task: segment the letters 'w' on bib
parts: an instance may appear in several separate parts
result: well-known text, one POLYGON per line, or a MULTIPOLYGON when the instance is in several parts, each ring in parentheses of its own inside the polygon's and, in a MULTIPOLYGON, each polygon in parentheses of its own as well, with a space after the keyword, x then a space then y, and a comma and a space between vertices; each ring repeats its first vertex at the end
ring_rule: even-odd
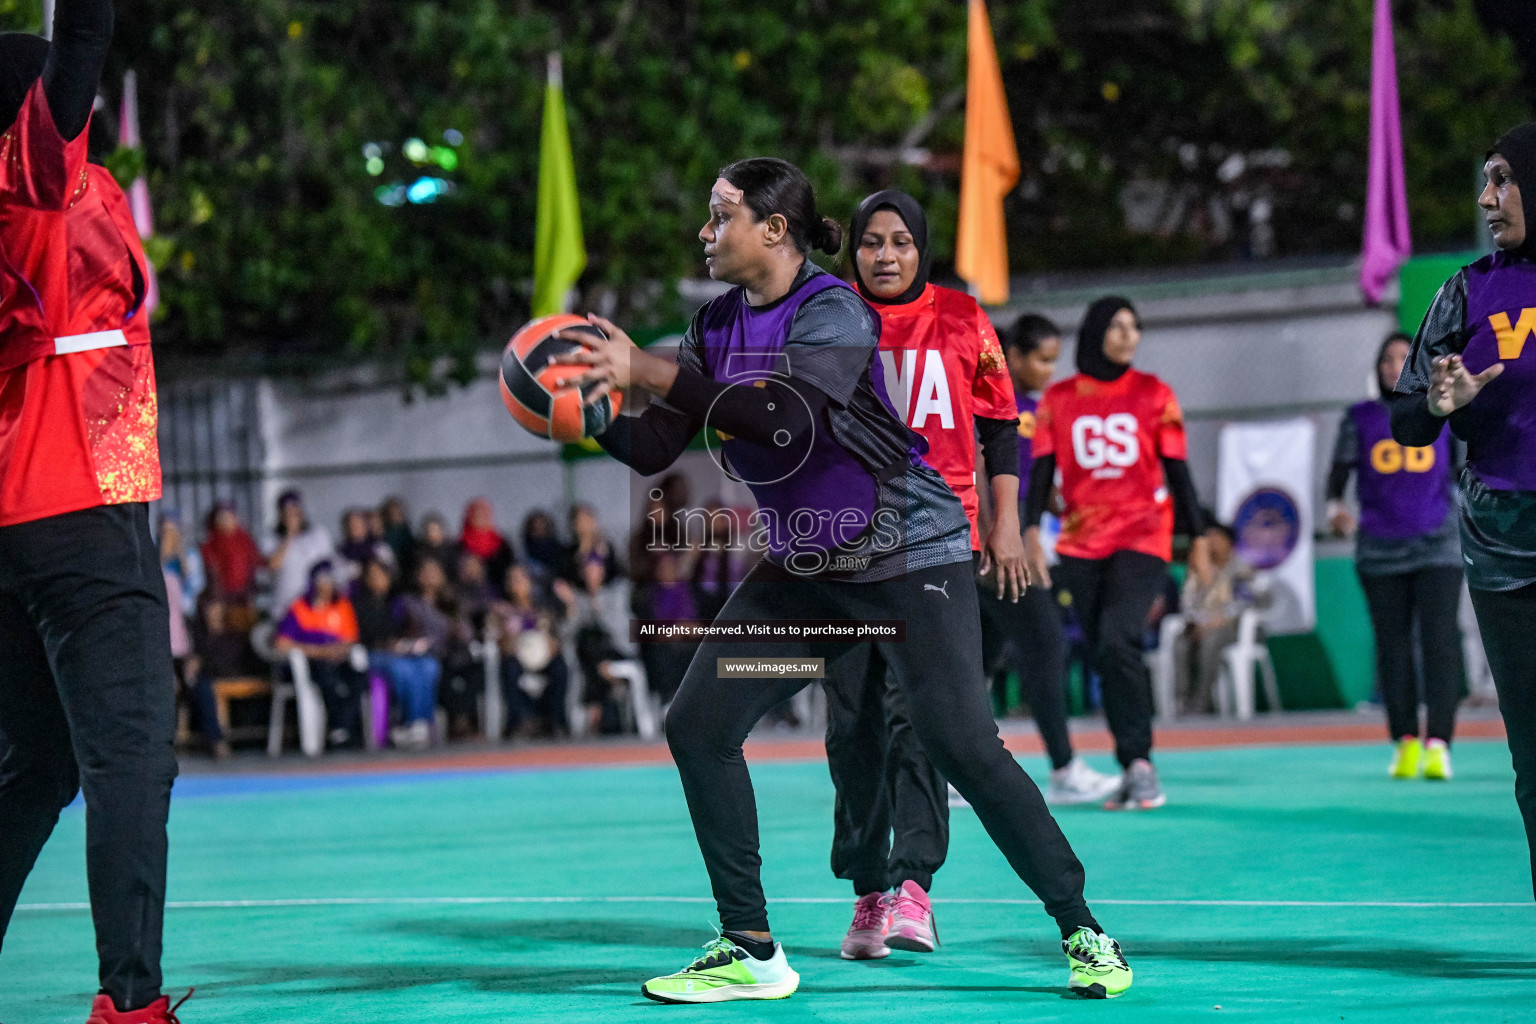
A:
POLYGON ((1492 314, 1488 320, 1498 341, 1499 359, 1511 360, 1520 358, 1527 339, 1536 329, 1536 308, 1525 308, 1520 311, 1518 319, 1512 326, 1509 313, 1503 312, 1492 314))

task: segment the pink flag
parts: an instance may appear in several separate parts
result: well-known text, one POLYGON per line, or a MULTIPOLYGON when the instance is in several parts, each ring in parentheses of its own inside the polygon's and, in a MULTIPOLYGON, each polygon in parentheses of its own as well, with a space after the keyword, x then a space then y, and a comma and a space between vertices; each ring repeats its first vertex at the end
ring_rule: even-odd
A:
POLYGON ((1411 248, 1403 158, 1398 91, 1390 0, 1376 0, 1373 43, 1369 163, 1360 283, 1367 302, 1373 305, 1379 303, 1388 281, 1410 254, 1411 248))
MULTIPOLYGON (((141 144, 139 129, 136 78, 136 73, 130 70, 125 73, 120 112, 119 145, 126 148, 140 148, 141 144)), ((133 218, 141 239, 149 239, 155 232, 149 192, 145 178, 141 174, 130 186, 127 196, 133 218)), ((159 303, 158 285, 152 264, 148 269, 147 291, 144 304, 145 314, 152 314, 159 303)))

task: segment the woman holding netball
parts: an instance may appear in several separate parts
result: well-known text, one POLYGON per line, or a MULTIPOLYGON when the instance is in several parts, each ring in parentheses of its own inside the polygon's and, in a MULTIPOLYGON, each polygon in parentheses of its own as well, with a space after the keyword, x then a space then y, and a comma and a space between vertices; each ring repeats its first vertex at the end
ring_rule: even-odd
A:
MULTIPOLYGON (((1025 505, 1025 540, 1033 578, 1049 585, 1050 576, 1037 530, 1059 468, 1065 513, 1058 545, 1057 583, 1067 594, 1085 631, 1093 663, 1101 674, 1106 716, 1124 772, 1119 790, 1104 805, 1109 809, 1153 809, 1167 801, 1150 758, 1152 743, 1150 683, 1142 655, 1142 636, 1147 615, 1162 586, 1170 558, 1176 503, 1196 538, 1202 533, 1201 515, 1187 467, 1183 417, 1173 391, 1157 377, 1130 366, 1141 337, 1139 318, 1129 300, 1111 295, 1091 304, 1079 330, 1075 375, 1048 388, 1037 410, 1031 474, 1025 505)), ((1203 565, 1204 540, 1196 540, 1191 566, 1203 565)))
MULTIPOLYGON (((1034 785, 1002 745, 984 688, 968 522, 958 498, 920 457, 922 442, 894 413, 875 363, 880 321, 853 289, 809 262, 808 250, 838 251, 842 230, 816 212, 811 186, 799 169, 781 160, 758 157, 725 167, 711 192, 708 221, 700 233, 711 276, 737 286, 701 309, 684 337, 676 365, 638 350, 619 327, 594 316, 607 337, 564 359, 591 366, 580 382, 598 393, 637 386, 663 399, 636 418, 619 418, 598 438, 605 450, 647 476, 671 464, 700 429, 754 494, 767 550, 720 613, 723 620, 894 619, 906 621, 906 640, 878 645, 910 709, 913 728, 927 756, 967 799, 1016 872, 1036 892, 1060 927, 1071 969, 1070 990, 1094 997, 1117 996, 1133 979, 1116 943, 1097 925, 1083 898, 1084 871, 1034 785)), ((666 1003, 784 998, 795 991, 799 980, 771 935, 761 881, 756 806, 741 745, 758 718, 807 684, 805 679, 731 677, 717 669, 721 659, 824 658, 831 663, 853 651, 854 644, 815 640, 782 642, 706 640, 692 662, 668 713, 666 729, 719 910, 723 932, 685 969, 642 985, 643 995, 666 1003)))
POLYGON ((1448 420, 1454 434, 1467 443, 1467 460, 1460 476, 1459 518, 1462 560, 1506 728, 1516 776, 1516 799, 1524 820, 1536 879, 1536 624, 1536 342, 1530 337, 1536 314, 1536 123, 1525 123, 1506 133, 1488 154, 1484 169, 1486 184, 1478 200, 1498 250, 1462 269, 1442 286, 1418 330, 1391 399, 1391 434, 1398 444, 1416 447, 1436 445, 1448 420))

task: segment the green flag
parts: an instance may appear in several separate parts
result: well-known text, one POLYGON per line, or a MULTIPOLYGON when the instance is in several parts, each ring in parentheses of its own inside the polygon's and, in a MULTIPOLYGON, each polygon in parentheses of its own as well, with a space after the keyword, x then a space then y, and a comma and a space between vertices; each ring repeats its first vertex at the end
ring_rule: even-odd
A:
POLYGON ((583 240, 573 160, 565 114, 560 57, 557 52, 549 56, 549 74, 544 107, 539 165, 534 264, 535 276, 531 314, 539 317, 565 312, 565 298, 585 267, 587 258, 583 240))

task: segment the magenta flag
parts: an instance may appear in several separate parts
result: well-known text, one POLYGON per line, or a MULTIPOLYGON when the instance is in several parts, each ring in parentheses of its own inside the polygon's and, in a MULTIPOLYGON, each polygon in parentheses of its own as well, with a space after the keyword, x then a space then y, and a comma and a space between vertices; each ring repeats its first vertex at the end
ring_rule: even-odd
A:
POLYGON ((1376 0, 1373 39, 1369 161, 1360 285, 1366 299, 1372 306, 1380 302, 1387 282, 1411 253, 1394 42, 1390 0, 1376 0))
MULTIPOLYGON (((139 127, 136 78, 136 73, 130 70, 125 73, 120 110, 119 131, 119 145, 126 148, 141 148, 139 127)), ((132 216, 141 239, 149 239, 154 233, 154 224, 147 182, 141 174, 130 186, 127 196, 132 216)), ((159 304, 158 282, 152 264, 148 269, 147 291, 144 304, 145 312, 151 315, 159 304)))

